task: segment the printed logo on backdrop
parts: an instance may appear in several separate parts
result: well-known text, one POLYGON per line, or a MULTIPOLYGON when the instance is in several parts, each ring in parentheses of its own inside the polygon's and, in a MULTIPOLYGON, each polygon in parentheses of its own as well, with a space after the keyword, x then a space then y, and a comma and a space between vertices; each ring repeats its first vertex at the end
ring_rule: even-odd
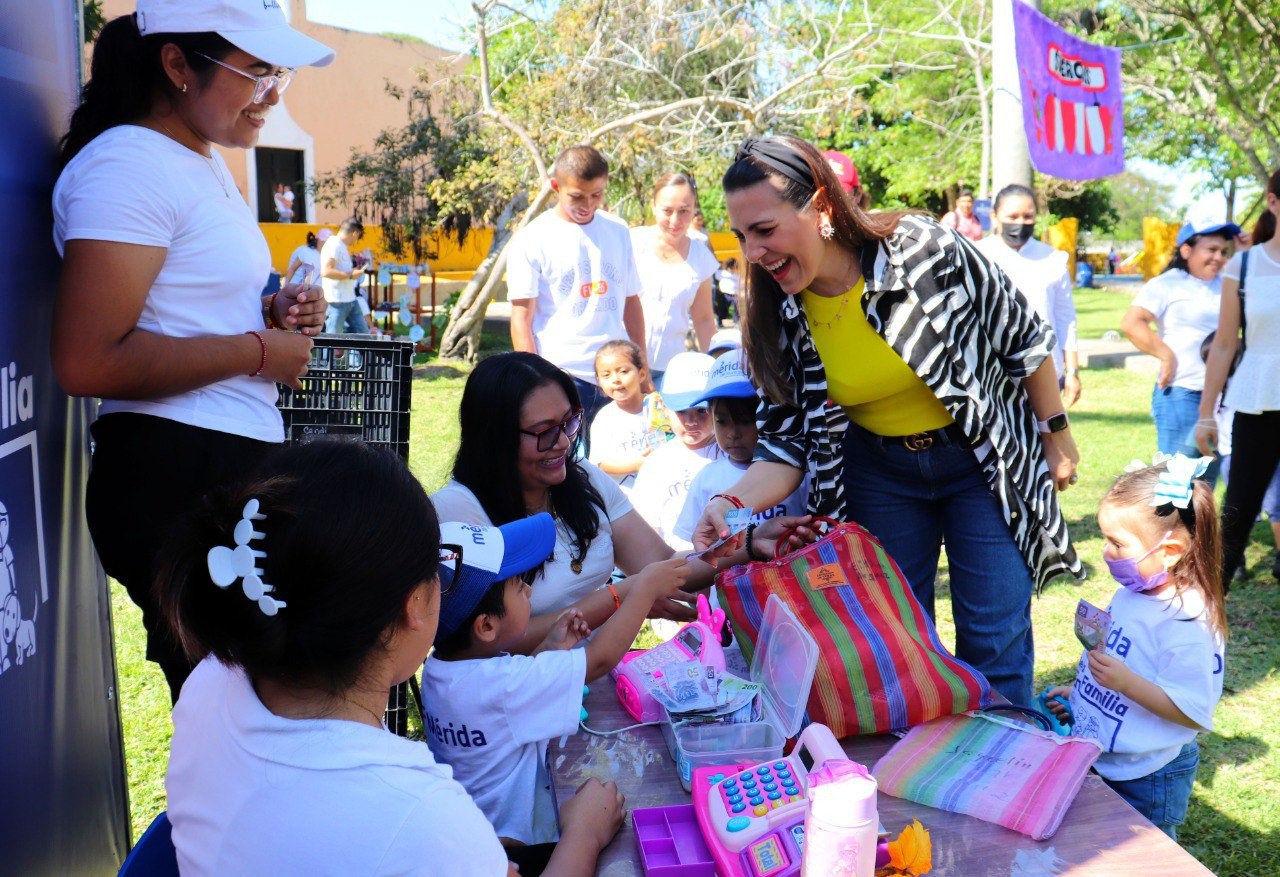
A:
POLYGON ((42 607, 49 599, 37 450, 37 433, 34 429, 12 438, 17 429, 34 418, 34 381, 32 375, 20 375, 16 363, 0 368, 0 676, 19 670, 37 655, 36 624, 42 607))
POLYGON ((1120 79, 1120 49, 1091 44, 1066 32, 1028 4, 1017 0, 1013 3, 1017 61, 1019 69, 1024 120, 1031 161, 1038 171, 1065 179, 1086 180, 1117 174, 1124 170, 1123 141, 1123 104, 1120 79))

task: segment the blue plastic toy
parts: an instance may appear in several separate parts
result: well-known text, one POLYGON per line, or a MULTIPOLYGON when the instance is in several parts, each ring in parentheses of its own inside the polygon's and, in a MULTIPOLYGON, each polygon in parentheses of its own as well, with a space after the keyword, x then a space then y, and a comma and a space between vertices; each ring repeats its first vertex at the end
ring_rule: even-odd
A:
POLYGON ((1060 736, 1069 736, 1071 725, 1069 721, 1065 722, 1058 717, 1049 707, 1049 701, 1057 702, 1069 711, 1069 702, 1061 696, 1048 697, 1049 689, 1045 689, 1036 699, 1036 709, 1049 719, 1053 731, 1060 736))

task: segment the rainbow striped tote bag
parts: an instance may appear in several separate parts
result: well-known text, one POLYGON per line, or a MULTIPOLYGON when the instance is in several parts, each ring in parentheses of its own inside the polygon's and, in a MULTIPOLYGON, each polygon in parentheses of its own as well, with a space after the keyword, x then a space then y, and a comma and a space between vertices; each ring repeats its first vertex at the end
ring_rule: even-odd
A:
POLYGON ((946 716, 914 728, 875 764, 873 772, 882 793, 994 823, 1041 841, 1054 835, 1102 747, 1096 740, 1079 737, 1062 737, 1001 716, 975 712, 961 715, 946 716))
POLYGON ((777 559, 728 568, 716 577, 722 603, 749 662, 769 595, 776 594, 816 639, 820 655, 808 704, 809 720, 828 725, 837 737, 909 728, 937 717, 986 706, 994 700, 989 684, 983 675, 948 652, 897 566, 873 536, 857 523, 832 524, 820 540, 777 559))

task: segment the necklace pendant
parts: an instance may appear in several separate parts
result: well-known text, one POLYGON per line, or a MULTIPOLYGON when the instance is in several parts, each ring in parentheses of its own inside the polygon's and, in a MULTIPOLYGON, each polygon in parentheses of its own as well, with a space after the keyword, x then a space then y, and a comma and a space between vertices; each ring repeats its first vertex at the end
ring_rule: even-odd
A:
POLYGON ((574 574, 578 575, 582 573, 583 565, 583 558, 574 558, 571 563, 571 569, 574 574))

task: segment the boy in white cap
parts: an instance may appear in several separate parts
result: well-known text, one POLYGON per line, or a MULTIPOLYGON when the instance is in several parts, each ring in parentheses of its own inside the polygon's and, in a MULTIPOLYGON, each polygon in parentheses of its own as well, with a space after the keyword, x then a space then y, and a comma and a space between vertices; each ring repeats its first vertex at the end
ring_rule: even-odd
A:
POLYGON ((584 685, 604 675, 622 660, 656 599, 680 595, 689 568, 686 559, 675 558, 650 564, 634 578, 613 615, 595 631, 584 647, 574 649, 590 632, 578 611, 567 609, 533 655, 512 655, 505 651, 525 637, 530 615, 531 582, 555 546, 555 522, 549 514, 541 513, 494 528, 454 522, 441 524, 441 544, 458 552, 457 561, 441 564, 441 603, 434 652, 424 665, 422 684, 428 744, 436 761, 451 765, 453 773, 505 842, 540 844, 557 840, 556 816, 545 769, 546 746, 549 739, 576 732, 580 718, 584 685))
MULTIPOLYGON (((674 530, 676 539, 688 541, 706 505, 715 494, 729 493, 751 464, 758 438, 755 415, 758 399, 757 392, 744 372, 742 351, 738 349, 720 356, 712 367, 705 390, 697 401, 710 404, 715 440, 723 455, 700 470, 691 483, 674 530)), ((807 486, 803 484, 780 503, 768 508, 754 510, 751 523, 758 524, 780 515, 797 516, 806 514, 807 486)))
POLYGON ((651 453, 639 470, 630 498, 634 507, 642 516, 675 551, 692 549, 690 541, 675 536, 674 527, 683 507, 686 494, 693 479, 702 469, 720 456, 706 402, 700 400, 714 361, 709 355, 695 352, 679 353, 670 360, 660 391, 664 405, 672 415, 671 424, 676 437, 651 453))

